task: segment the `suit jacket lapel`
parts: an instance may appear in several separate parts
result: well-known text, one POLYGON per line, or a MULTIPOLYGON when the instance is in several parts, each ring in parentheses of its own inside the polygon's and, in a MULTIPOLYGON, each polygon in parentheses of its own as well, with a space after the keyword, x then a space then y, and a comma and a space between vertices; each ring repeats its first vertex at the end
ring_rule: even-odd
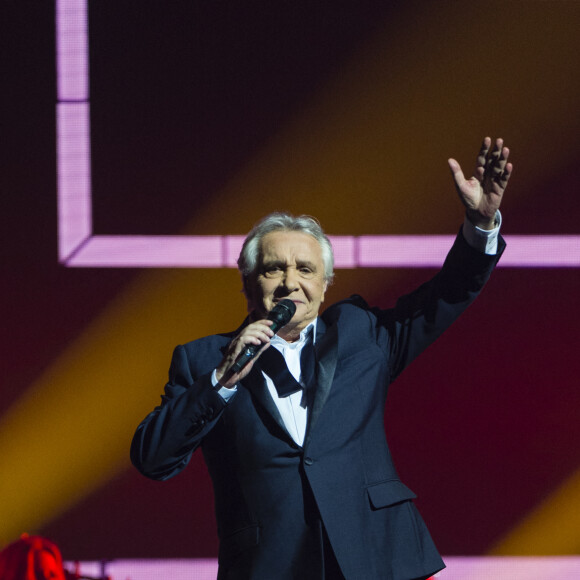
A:
MULTIPOLYGON (((259 367, 255 364, 249 374, 241 381, 242 385, 246 388, 270 415, 288 438, 293 441, 285 426, 281 416, 270 394, 265 380, 259 367)), ((237 335, 249 320, 247 318, 242 325, 232 336, 237 335)), ((224 346, 219 349, 225 355, 228 346, 224 346)))
POLYGON ((297 445, 287 430, 280 413, 272 398, 267 386, 266 381, 262 374, 261 370, 255 365, 245 379, 241 381, 244 387, 248 389, 252 395, 271 417, 281 430, 284 437, 295 446, 297 445))
POLYGON ((317 378, 316 385, 313 391, 312 397, 308 402, 310 410, 304 446, 308 444, 312 430, 319 417, 325 403, 329 395, 333 380, 337 363, 338 343, 338 335, 336 323, 327 326, 320 317, 317 322, 317 333, 314 347, 317 364, 317 378))

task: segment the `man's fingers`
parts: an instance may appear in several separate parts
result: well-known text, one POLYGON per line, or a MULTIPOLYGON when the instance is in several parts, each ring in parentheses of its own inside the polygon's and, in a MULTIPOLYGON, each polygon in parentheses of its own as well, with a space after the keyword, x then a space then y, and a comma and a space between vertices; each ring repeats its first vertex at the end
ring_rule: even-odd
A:
POLYGON ((500 160, 502 159, 503 143, 503 139, 498 138, 495 143, 494 147, 489 156, 486 163, 486 167, 489 171, 491 169, 494 173, 500 165, 500 160))
POLYGON ((247 347, 251 345, 258 346, 269 343, 274 334, 270 327, 271 321, 267 320, 265 321, 259 321, 251 324, 244 329, 240 335, 233 340, 230 346, 230 351, 231 355, 234 359, 247 347))
POLYGON ((244 345, 251 344, 258 345, 268 343, 273 335, 271 331, 269 333, 265 331, 256 330, 250 334, 246 335, 246 337, 241 341, 244 345))
POLYGON ((506 186, 512 169, 512 165, 507 163, 508 158, 510 153, 509 148, 503 146, 503 140, 498 138, 496 145, 488 162, 489 164, 486 173, 486 177, 492 182, 498 186, 503 190, 506 186))
POLYGON ((502 171, 497 174, 497 176, 494 176, 493 181, 499 185, 502 190, 506 187, 513 168, 513 165, 510 163, 506 163, 502 171))
POLYGON ((483 177, 484 172, 487 162, 487 158, 489 150, 491 146, 491 138, 486 136, 483 140, 480 150, 477 157, 476 166, 474 174, 480 181, 483 177))
POLYGON ((466 181, 464 175, 458 162, 454 158, 448 159, 448 163, 457 187, 461 187, 466 181))
POLYGON ((506 170, 505 169, 510 152, 508 147, 503 147, 501 153, 499 161, 499 165, 501 166, 502 170, 506 170))

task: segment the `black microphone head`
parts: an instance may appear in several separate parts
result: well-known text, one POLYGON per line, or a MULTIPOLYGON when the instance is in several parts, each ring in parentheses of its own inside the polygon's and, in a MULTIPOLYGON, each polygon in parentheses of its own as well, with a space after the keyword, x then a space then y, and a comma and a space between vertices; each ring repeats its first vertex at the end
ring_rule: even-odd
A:
POLYGON ((288 299, 283 299, 274 306, 267 318, 275 323, 270 328, 276 333, 291 320, 296 310, 296 304, 292 301, 288 299))

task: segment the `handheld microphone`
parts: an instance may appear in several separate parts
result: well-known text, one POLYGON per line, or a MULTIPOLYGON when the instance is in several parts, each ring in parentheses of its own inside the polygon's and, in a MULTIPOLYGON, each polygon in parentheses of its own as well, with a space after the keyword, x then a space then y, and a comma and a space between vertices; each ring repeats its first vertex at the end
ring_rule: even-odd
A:
MULTIPOLYGON (((288 299, 283 299, 272 309, 268 315, 267 319, 272 321, 273 323, 270 327, 275 334, 290 321, 296 311, 296 307, 295 303, 288 299)), ((263 346, 263 344, 258 345, 252 344, 246 347, 240 354, 231 368, 231 372, 234 374, 241 372, 244 367, 253 359, 263 346)))

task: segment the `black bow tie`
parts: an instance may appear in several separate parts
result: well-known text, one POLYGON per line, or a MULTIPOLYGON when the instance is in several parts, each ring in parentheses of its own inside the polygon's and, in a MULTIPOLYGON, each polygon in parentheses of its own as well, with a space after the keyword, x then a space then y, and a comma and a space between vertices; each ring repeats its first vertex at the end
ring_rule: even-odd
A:
MULTIPOLYGON (((302 385, 293 377, 286 364, 284 357, 276 347, 270 346, 261 355, 258 361, 261 369, 271 378, 278 393, 278 397, 286 397, 303 389, 302 385)), ((312 333, 311 330, 301 351, 300 360, 302 382, 307 389, 311 384, 315 373, 315 360, 312 333)))

